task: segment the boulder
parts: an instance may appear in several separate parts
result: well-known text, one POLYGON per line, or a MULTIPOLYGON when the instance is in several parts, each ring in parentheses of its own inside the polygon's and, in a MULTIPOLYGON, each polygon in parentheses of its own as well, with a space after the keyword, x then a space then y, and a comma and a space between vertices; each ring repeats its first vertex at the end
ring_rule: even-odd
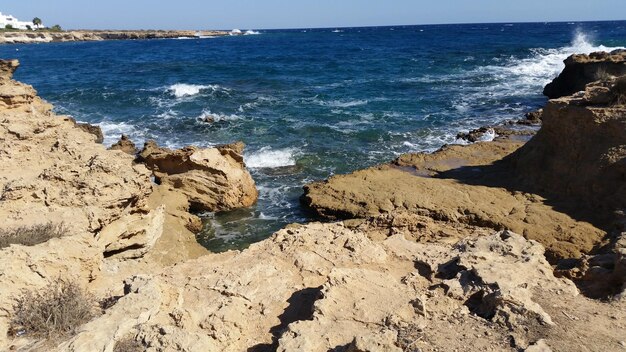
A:
POLYGON ((180 191, 188 197, 192 210, 199 211, 225 211, 253 205, 259 196, 251 175, 245 167, 242 155, 243 143, 239 143, 205 149, 189 146, 175 151, 158 147, 154 141, 148 141, 139 155, 141 161, 154 172, 158 182, 180 191))
POLYGON ((110 150, 119 150, 124 152, 130 155, 136 155, 138 151, 135 145, 126 134, 122 134, 119 141, 112 145, 109 149, 110 150))
POLYGON ((543 94, 552 99, 568 96, 580 91, 584 90, 586 85, 592 82, 600 80, 604 80, 613 76, 621 76, 626 74, 626 50, 616 50, 610 53, 602 52, 598 52, 587 55, 585 54, 573 54, 564 61, 565 67, 561 74, 544 88, 543 94))

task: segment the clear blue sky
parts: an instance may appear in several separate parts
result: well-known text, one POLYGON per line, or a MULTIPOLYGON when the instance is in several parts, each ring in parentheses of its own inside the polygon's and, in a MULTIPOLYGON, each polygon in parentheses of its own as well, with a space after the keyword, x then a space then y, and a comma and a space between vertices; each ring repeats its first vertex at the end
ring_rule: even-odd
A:
POLYGON ((552 21, 626 20, 626 0, 436 0, 432 1, 414 0, 189 0, 82 0, 0 0, 0 12, 14 15, 22 20, 30 20, 36 16, 41 17, 46 25, 60 24, 65 29, 227 29, 300 28, 323 27, 364 26, 409 24, 552 21))

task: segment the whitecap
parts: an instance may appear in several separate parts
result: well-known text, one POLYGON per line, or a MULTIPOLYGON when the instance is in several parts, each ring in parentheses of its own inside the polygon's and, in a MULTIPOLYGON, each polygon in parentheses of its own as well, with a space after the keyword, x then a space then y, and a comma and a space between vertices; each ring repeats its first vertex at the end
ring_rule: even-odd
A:
POLYGON ((228 114, 214 113, 206 109, 202 111, 202 112, 197 118, 197 120, 202 121, 203 121, 208 118, 212 118, 215 122, 228 121, 233 121, 242 119, 243 118, 239 115, 235 114, 226 115, 228 114))
POLYGON ((367 100, 339 100, 323 101, 319 101, 318 99, 318 103, 323 106, 339 108, 345 108, 365 105, 369 103, 369 101, 367 100))
POLYGON ((257 35, 262 34, 258 31, 250 30, 248 30, 243 34, 246 35, 257 35))
POLYGON ((133 135, 136 130, 134 126, 124 122, 102 121, 96 124, 96 125, 100 127, 104 136, 103 144, 108 146, 113 144, 117 142, 122 134, 129 135, 133 135))
POLYGON ((178 83, 169 87, 168 89, 175 97, 180 98, 188 96, 191 96, 199 94, 201 90, 206 88, 206 86, 189 84, 178 83))
POLYGON ((245 160, 246 165, 250 168, 276 168, 296 165, 296 156, 299 152, 298 149, 294 148, 277 149, 275 150, 270 147, 264 147, 259 150, 246 155, 245 160))
POLYGON ((221 91, 228 93, 230 89, 222 87, 218 85, 202 85, 181 83, 177 83, 167 87, 167 91, 174 95, 177 98, 181 98, 198 95, 204 90, 211 90, 212 92, 221 91))
POLYGON ((483 142, 490 142, 494 140, 497 136, 497 135, 494 129, 490 128, 478 138, 478 141, 483 142))

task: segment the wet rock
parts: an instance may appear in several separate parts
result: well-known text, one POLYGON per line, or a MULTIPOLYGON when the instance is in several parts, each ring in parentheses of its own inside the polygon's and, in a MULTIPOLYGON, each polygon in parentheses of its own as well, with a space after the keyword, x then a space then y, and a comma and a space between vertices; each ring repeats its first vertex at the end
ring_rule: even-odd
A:
POLYGON ((481 127, 481 128, 473 130, 466 133, 461 132, 457 134, 456 138, 459 140, 462 140, 473 143, 481 141, 489 141, 493 140, 496 136, 496 131, 491 127, 481 127))

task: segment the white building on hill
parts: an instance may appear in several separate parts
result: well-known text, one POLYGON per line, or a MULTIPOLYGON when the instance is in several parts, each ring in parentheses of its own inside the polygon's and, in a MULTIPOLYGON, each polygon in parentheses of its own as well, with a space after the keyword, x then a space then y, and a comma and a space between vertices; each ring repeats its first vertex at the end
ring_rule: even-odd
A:
POLYGON ((6 28, 7 25, 11 25, 13 28, 18 29, 28 29, 29 27, 33 29, 38 28, 43 28, 43 25, 35 26, 32 22, 20 21, 14 17, 13 16, 4 14, 0 12, 0 28, 6 28))

